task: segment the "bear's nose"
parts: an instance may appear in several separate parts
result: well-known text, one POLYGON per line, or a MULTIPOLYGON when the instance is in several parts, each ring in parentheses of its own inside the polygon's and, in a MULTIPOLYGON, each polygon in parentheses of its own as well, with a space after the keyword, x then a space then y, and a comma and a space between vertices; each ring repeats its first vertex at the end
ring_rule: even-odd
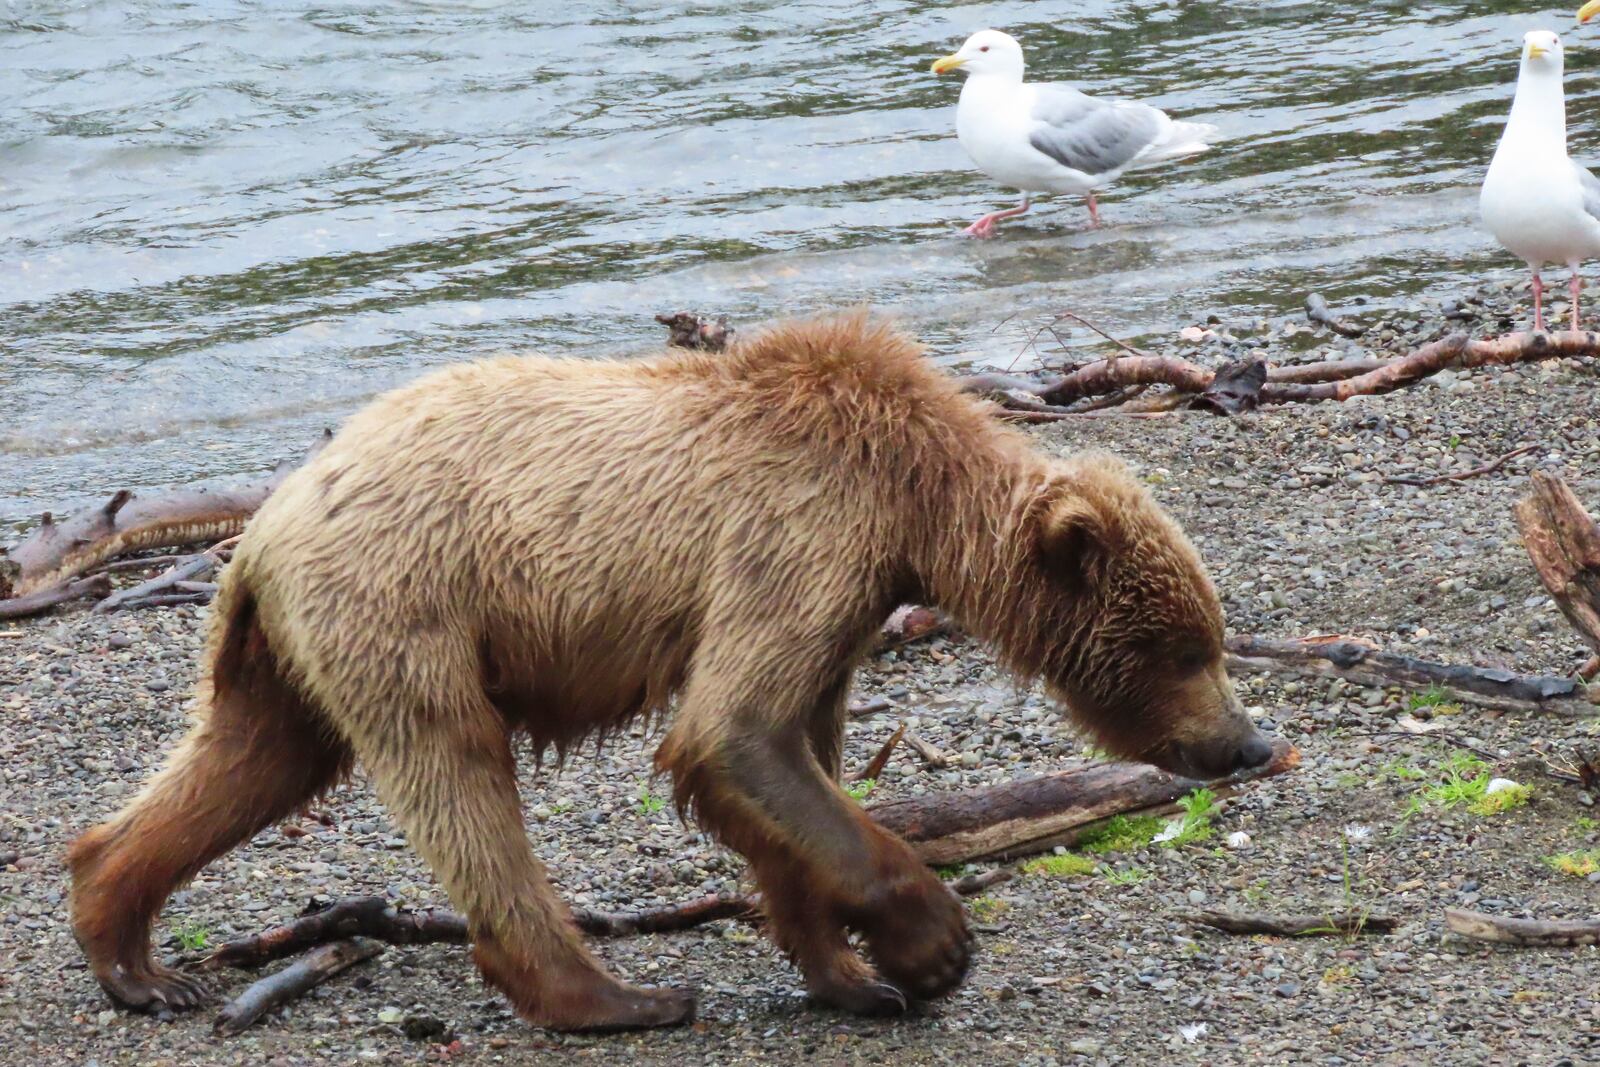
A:
POLYGON ((1257 733, 1241 745, 1236 756, 1235 770, 1242 770, 1256 768, 1268 762, 1272 756, 1272 745, 1262 734, 1257 733))

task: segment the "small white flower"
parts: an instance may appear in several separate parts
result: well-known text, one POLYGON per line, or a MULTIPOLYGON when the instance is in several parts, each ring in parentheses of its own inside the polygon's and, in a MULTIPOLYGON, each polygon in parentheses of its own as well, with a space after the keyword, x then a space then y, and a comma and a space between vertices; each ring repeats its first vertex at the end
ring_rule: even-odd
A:
POLYGON ((1497 777, 1491 779, 1485 790, 1485 795, 1494 795, 1498 793, 1520 788, 1520 784, 1507 778, 1497 777))
POLYGON ((1207 1023, 1201 1022, 1178 1027, 1178 1031, 1186 1043, 1194 1043, 1207 1033, 1209 1028, 1207 1023))
POLYGON ((1347 840, 1353 843, 1360 843, 1370 838, 1372 832, 1370 828, 1366 826, 1357 824, 1352 824, 1345 827, 1344 834, 1347 840))
POLYGON ((1249 834, 1243 831, 1236 831, 1227 835, 1225 842, 1227 847, 1231 849, 1242 849, 1246 848, 1250 845, 1252 840, 1249 834))
POLYGON ((1152 839, 1153 843, 1162 843, 1173 840, 1179 836, 1183 828, 1183 821, 1179 819, 1170 821, 1152 839))

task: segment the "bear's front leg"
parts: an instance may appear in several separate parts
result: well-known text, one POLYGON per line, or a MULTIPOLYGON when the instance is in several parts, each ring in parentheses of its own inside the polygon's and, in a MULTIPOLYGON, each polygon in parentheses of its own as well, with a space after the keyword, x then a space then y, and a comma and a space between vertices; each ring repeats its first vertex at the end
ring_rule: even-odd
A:
POLYGON ((861 932, 878 971, 900 993, 927 1000, 948 993, 960 984, 970 961, 971 941, 960 902, 902 841, 875 825, 823 770, 813 750, 807 713, 787 712, 801 687, 774 685, 770 674, 743 691, 760 693, 776 710, 756 711, 747 696, 737 699, 706 674, 686 692, 677 722, 657 755, 658 764, 673 773, 680 801, 692 808, 712 833, 751 860, 777 940, 807 975, 808 987, 820 1000, 869 1015, 897 1010, 903 1000, 857 958, 845 939, 846 928, 861 932))

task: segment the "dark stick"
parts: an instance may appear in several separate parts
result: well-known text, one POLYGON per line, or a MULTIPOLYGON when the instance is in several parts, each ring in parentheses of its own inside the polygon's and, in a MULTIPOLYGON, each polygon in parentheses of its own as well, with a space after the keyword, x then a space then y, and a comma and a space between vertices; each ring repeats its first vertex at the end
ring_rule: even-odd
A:
POLYGON ((0 619, 21 618, 41 613, 56 605, 84 597, 102 598, 111 595, 112 588, 109 576, 103 574, 66 582, 52 587, 40 589, 22 596, 0 600, 0 619))
POLYGON ((894 749, 906 734, 906 724, 903 721, 864 768, 850 775, 851 781, 875 780, 883 771, 894 749))
MULTIPOLYGON (((467 943, 470 939, 466 918, 450 910, 399 911, 381 897, 371 896, 344 899, 321 911, 302 916, 286 924, 221 945, 198 965, 208 970, 222 967, 253 968, 318 945, 341 943, 350 938, 371 938, 392 944, 467 943)), ((572 913, 576 926, 589 935, 607 937, 676 932, 727 919, 750 923, 760 922, 760 894, 711 894, 684 903, 630 912, 601 912, 575 908, 572 913)), ((1010 868, 999 868, 946 883, 956 895, 971 896, 1014 876, 1010 868)))
POLYGON ((851 705, 848 709, 848 715, 853 718, 862 718, 893 709, 895 706, 893 702, 884 698, 875 698, 860 704, 851 705))
POLYGON ((1313 640, 1285 641, 1237 634, 1227 639, 1231 667, 1249 670, 1288 670, 1300 673, 1344 678, 1368 686, 1433 686, 1457 700, 1500 707, 1550 711, 1563 715, 1586 716, 1595 714, 1584 685, 1570 678, 1519 675, 1500 669, 1435 663, 1374 648, 1354 639, 1339 637, 1313 640))
POLYGON ((1464 480, 1496 471, 1511 459, 1536 451, 1540 446, 1536 445, 1526 445, 1513 450, 1490 462, 1467 471, 1443 474, 1428 477, 1416 476, 1387 476, 1382 479, 1384 483, 1414 486, 1429 486, 1445 482, 1464 480))
POLYGON ((1211 927, 1230 933, 1293 936, 1336 934, 1356 934, 1370 932, 1390 932, 1397 926, 1397 919, 1382 913, 1347 910, 1318 915, 1302 914, 1276 916, 1263 913, 1208 910, 1176 913, 1178 917, 1188 922, 1211 927))
MULTIPOLYGON (((149 601, 157 603, 170 602, 161 596, 176 587, 178 583, 209 576, 217 565, 217 557, 208 553, 203 553, 188 558, 159 575, 108 597, 95 606, 94 613, 99 614, 114 612, 141 601, 149 601)), ((192 603, 195 595, 191 593, 181 602, 192 603)))
POLYGON ((349 967, 373 957, 384 951, 384 944, 366 939, 353 939, 324 944, 279 971, 254 983, 221 1009, 214 1024, 214 1031, 221 1036, 233 1036, 242 1032, 268 1012, 289 1002, 349 967))

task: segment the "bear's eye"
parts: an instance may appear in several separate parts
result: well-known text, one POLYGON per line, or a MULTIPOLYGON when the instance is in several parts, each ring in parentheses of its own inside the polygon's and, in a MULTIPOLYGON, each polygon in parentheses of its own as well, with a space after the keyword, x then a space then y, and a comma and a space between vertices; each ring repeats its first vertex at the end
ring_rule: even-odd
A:
POLYGON ((1197 671, 1208 665, 1212 658, 1212 651, 1206 643, 1186 641, 1170 647, 1167 652, 1167 658, 1174 667, 1181 671, 1197 671))

